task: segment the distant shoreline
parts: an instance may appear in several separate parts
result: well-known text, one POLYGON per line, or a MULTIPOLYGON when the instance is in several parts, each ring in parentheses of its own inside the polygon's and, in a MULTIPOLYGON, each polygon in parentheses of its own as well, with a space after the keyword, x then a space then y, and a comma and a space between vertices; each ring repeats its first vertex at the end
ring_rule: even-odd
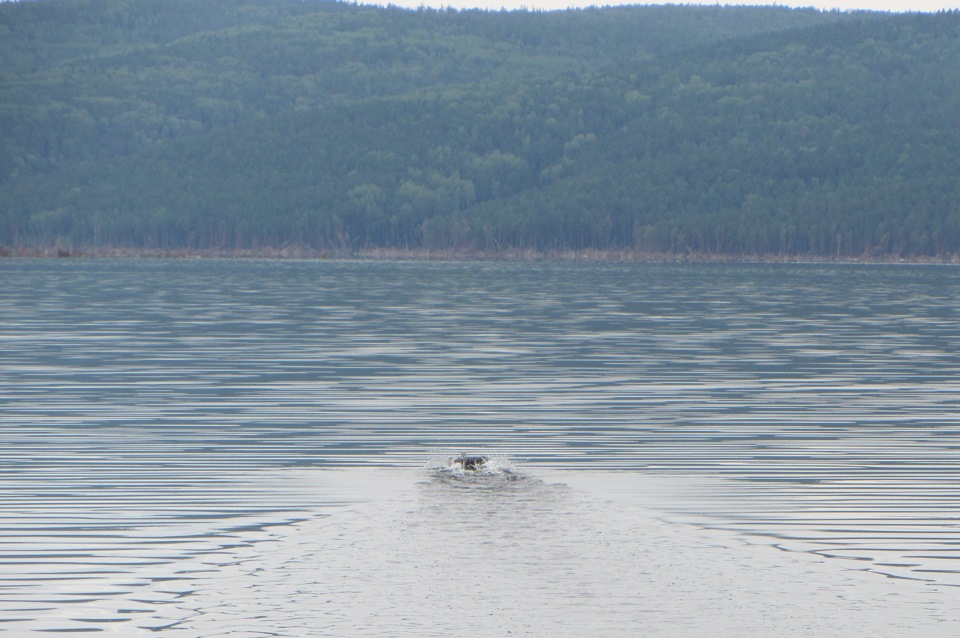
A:
POLYGON ((810 255, 765 254, 659 253, 628 250, 603 250, 595 249, 573 250, 508 250, 489 252, 474 250, 439 250, 382 248, 359 250, 354 252, 321 250, 304 247, 292 247, 248 249, 166 249, 144 248, 93 248, 67 249, 60 247, 30 248, 12 248, 0 247, 0 258, 71 259, 100 259, 121 258, 144 259, 255 259, 390 261, 522 261, 676 263, 774 263, 849 264, 853 263, 874 264, 941 264, 960 265, 960 254, 937 257, 904 257, 896 255, 871 255, 830 257, 810 255))

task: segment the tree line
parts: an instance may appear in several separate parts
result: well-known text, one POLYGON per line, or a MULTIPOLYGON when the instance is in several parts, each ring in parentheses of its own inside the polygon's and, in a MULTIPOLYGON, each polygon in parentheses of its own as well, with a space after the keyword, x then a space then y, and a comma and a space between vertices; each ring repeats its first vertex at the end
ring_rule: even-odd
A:
POLYGON ((839 256, 948 256, 960 252, 960 151, 955 142, 960 124, 960 14, 845 13, 766 7, 623 7, 552 12, 416 11, 328 2, 151 0, 41 0, 0 5, 0 51, 10 63, 0 72, 0 245, 230 250, 294 245, 343 254, 378 248, 478 251, 587 249, 679 253, 839 256))

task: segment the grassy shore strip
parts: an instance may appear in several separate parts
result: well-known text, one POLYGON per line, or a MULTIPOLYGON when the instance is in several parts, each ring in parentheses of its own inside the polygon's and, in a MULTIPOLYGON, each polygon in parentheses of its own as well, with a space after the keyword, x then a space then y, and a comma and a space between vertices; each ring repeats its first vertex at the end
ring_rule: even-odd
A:
POLYGON ((723 254, 688 252, 678 253, 660 253, 629 250, 506 250, 494 252, 465 249, 436 250, 387 248, 365 249, 351 252, 343 251, 321 250, 300 246, 251 248, 247 249, 168 249, 121 247, 73 248, 51 247, 0 247, 0 257, 54 259, 61 258, 132 258, 155 259, 273 259, 312 260, 335 259, 402 261, 575 261, 657 263, 800 263, 953 264, 960 265, 960 254, 934 256, 907 257, 890 254, 852 256, 825 256, 789 254, 723 254))

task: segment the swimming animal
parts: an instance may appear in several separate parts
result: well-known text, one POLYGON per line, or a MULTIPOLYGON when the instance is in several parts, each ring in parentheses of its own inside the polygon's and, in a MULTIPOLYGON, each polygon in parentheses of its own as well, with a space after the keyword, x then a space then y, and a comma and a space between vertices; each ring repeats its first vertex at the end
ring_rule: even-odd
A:
POLYGON ((475 471, 480 469, 487 463, 488 458, 484 456, 467 456, 465 453, 461 452, 460 456, 453 459, 453 463, 460 466, 464 470, 475 471))

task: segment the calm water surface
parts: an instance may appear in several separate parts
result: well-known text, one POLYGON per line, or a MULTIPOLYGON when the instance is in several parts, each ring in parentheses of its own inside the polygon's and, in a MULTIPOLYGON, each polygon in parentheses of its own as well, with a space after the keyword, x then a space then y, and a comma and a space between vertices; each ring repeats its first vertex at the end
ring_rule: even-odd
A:
POLYGON ((65 260, 2 260, 0 278, 0 634, 95 632, 125 636, 438 636, 472 630, 498 636, 956 636, 960 630, 960 313, 960 269, 928 266, 689 265, 65 260), (494 471, 474 477, 448 472, 446 458, 463 450, 494 455, 494 471))

